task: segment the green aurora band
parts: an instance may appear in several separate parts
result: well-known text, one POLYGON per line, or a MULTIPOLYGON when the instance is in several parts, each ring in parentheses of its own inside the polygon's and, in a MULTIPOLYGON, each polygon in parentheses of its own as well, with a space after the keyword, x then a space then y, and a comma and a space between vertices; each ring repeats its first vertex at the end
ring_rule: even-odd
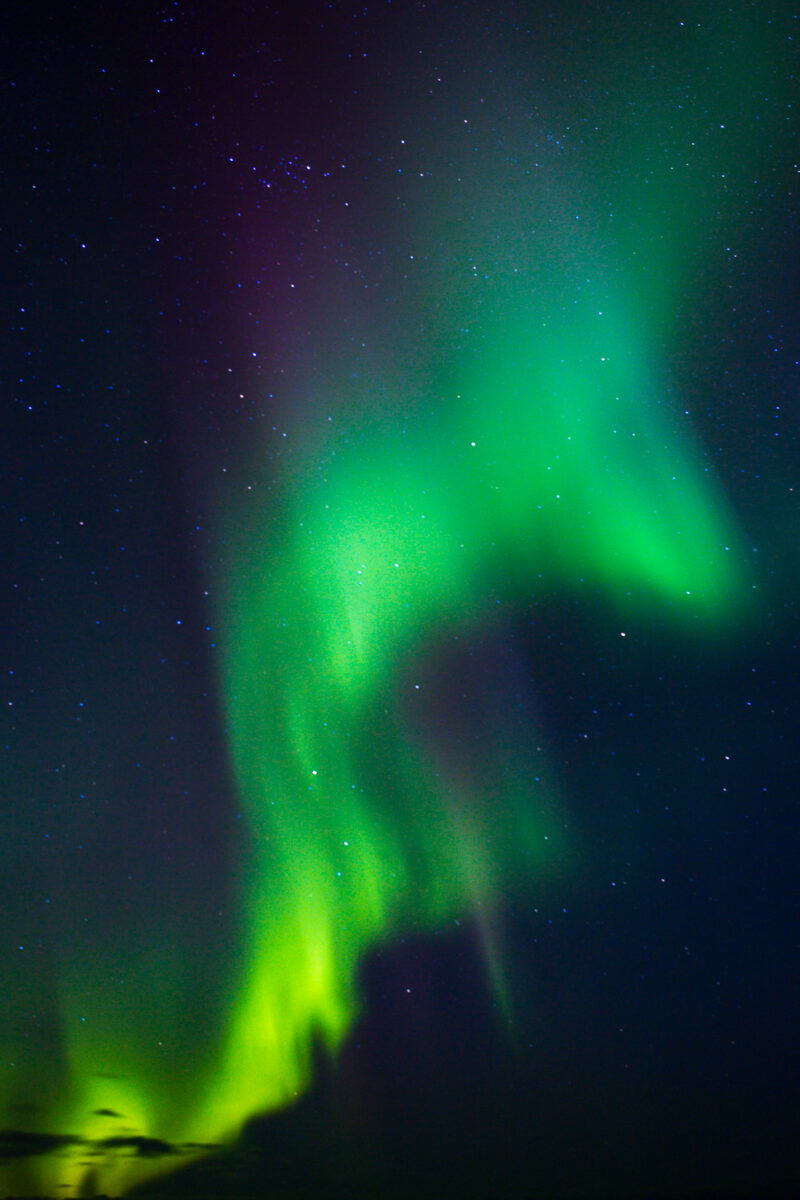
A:
MULTIPOLYGON (((452 313, 420 337, 419 354, 429 365, 425 384, 407 384, 404 409, 398 410, 396 365, 383 392, 330 378, 327 395, 314 396, 315 412, 336 413, 321 432, 314 423, 266 506, 230 501, 219 518, 229 552, 214 581, 222 646, 219 665, 232 767, 249 830, 238 878, 242 922, 235 967, 223 990, 221 1030, 201 1046, 180 1005, 186 986, 179 947, 147 937, 123 950, 98 946, 59 971, 63 1051, 41 1127, 73 1138, 61 1151, 6 1170, 10 1190, 82 1189, 89 1172, 100 1190, 118 1192, 175 1166, 169 1155, 120 1154, 108 1137, 159 1138, 184 1148, 233 1140, 248 1116, 288 1103, 308 1085, 317 1042, 336 1052, 358 1014, 358 968, 368 951, 404 931, 429 932, 467 915, 481 932, 487 969, 502 1009, 507 1002, 498 916, 503 892, 524 895, 527 884, 581 849, 566 837, 558 786, 537 748, 518 738, 494 709, 484 715, 480 769, 460 769, 410 718, 435 647, 488 637, 509 612, 532 612, 538 600, 577 593, 626 619, 708 637, 732 629, 752 614, 754 592, 734 520, 677 404, 667 357, 675 311, 713 225, 719 238, 737 234, 745 219, 705 190, 692 168, 680 179, 633 171, 621 154, 598 181, 595 209, 633 213, 612 254, 562 221, 546 261, 527 262, 530 196, 515 196, 500 236, 487 203, 482 235, 467 202, 447 198, 420 217, 455 262, 463 248, 502 265, 489 285, 476 351, 455 348, 471 302, 448 267, 436 282, 452 313), (146 1029, 148 1010, 169 1015, 174 1039, 170 1054, 156 1055, 146 1029), (115 953, 146 1002, 118 996, 107 979, 115 953)), ((769 56, 754 33, 729 39, 735 57, 704 83, 714 113, 756 105, 769 56)), ((712 150, 739 181, 763 165, 765 138, 744 153, 712 150)), ((643 165, 667 138, 655 114, 645 145, 626 149, 643 165)), ((13 1112, 18 1084, 4 1077, 3 1113, 13 1112)), ((256 472, 266 482, 267 447, 255 448, 256 472)))
POLYGON ((503 992, 491 917, 501 890, 519 888, 566 852, 556 796, 535 755, 496 728, 486 740, 483 779, 459 777, 409 729, 406 713, 431 644, 480 638, 507 608, 531 607, 538 598, 585 585, 624 616, 656 609, 659 619, 701 629, 706 636, 741 612, 746 589, 736 537, 719 497, 693 451, 663 414, 641 332, 632 317, 595 309, 591 297, 578 327, 539 330, 521 315, 507 327, 484 369, 438 404, 433 419, 393 432, 379 428, 322 452, 323 469, 295 483, 279 535, 245 545, 228 594, 228 635, 222 674, 236 782, 253 832, 253 860, 247 872, 252 953, 232 1008, 229 1036, 195 1135, 224 1139, 250 1114, 286 1102, 308 1083, 313 1041, 319 1036, 335 1050, 357 1014, 356 971, 365 952, 401 929, 432 930, 443 922, 471 912, 485 932, 490 969, 503 992))

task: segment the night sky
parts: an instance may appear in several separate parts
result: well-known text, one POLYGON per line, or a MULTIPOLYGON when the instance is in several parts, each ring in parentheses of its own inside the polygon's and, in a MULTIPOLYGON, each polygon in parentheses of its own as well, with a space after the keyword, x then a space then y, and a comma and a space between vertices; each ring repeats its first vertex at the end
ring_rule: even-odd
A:
POLYGON ((797 1195, 800 1190, 800 988, 799 803, 800 265, 799 10, 786 3, 339 3, 143 3, 12 6, 3 38, 0 516, 0 1196, 297 1200, 301 1197, 573 1198, 797 1195))

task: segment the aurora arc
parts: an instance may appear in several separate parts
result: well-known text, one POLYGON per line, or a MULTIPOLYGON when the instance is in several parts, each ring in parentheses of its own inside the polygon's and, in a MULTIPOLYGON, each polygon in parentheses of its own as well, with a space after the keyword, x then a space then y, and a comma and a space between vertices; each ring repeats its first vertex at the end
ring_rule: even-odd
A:
MULTIPOLYGON (((676 263, 702 251, 688 224, 714 208, 677 181, 662 204, 675 217, 671 227, 656 204, 642 207, 618 262, 566 235, 551 265, 507 289, 512 249, 475 353, 447 352, 466 305, 456 295, 452 328, 417 347, 429 363, 426 394, 411 385, 405 406, 393 395, 359 394, 357 386, 314 404, 338 415, 322 433, 316 429, 261 509, 250 497, 225 504, 218 521, 229 552, 215 567, 213 585, 220 636, 219 673, 233 773, 248 827, 247 850, 237 872, 243 931, 218 1039, 192 1058, 153 1061, 137 1021, 121 1022, 101 964, 76 963, 61 975, 66 1085, 40 1120, 76 1141, 8 1178, 43 1189, 79 1186, 91 1170, 104 1191, 125 1189, 172 1166, 172 1159, 103 1151, 118 1112, 129 1135, 167 1139, 176 1146, 230 1141, 248 1117, 289 1102, 309 1084, 316 1040, 335 1052, 358 1015, 357 968, 370 949, 411 926, 422 933, 469 912, 486 931, 487 970, 502 993, 503 968, 492 947, 493 913, 501 892, 517 890, 572 848, 565 839, 554 772, 489 714, 481 775, 460 774, 407 726, 409 688, 436 638, 482 638, 510 610, 534 611, 538 600, 580 589, 623 618, 657 621, 704 635, 734 627, 751 605, 751 583, 735 521, 678 404, 662 334, 685 280, 676 263), (650 247, 656 228, 672 228, 651 279, 635 256, 638 240, 650 247), (85 995, 93 996, 96 1020, 84 1023, 85 995)), ((148 945, 130 950, 153 1008, 173 1010, 177 967, 148 945)), ((251 448, 257 471, 267 477, 266 447, 251 448)), ((731 71, 729 88, 754 89, 731 71)), ((744 175, 753 151, 733 166, 744 175)), ((725 212, 727 228, 741 219, 725 212)), ((7 1082, 6 1110, 15 1097, 7 1082)))
POLYGON ((735 532, 694 451, 660 412, 658 388, 631 322, 606 310, 581 329, 579 358, 566 353, 576 331, 532 333, 522 320, 510 329, 479 383, 466 381, 421 429, 377 433, 323 454, 325 469, 298 487, 285 512, 283 539, 246 547, 229 592, 229 636, 222 666, 232 757, 255 845, 248 898, 253 953, 234 1004, 227 1044, 200 1127, 223 1139, 250 1113, 284 1103, 308 1083, 313 1038, 321 1036, 332 1050, 342 1041, 358 1008, 355 981, 359 961, 369 948, 412 922, 420 930, 486 905, 500 888, 518 887, 560 849, 554 794, 521 751, 494 745, 493 795, 448 778, 440 762, 413 745, 403 727, 402 691, 414 676, 397 665, 418 661, 433 630, 476 637, 497 619, 498 606, 533 605, 537 597, 585 582, 623 615, 657 603, 661 619, 718 628, 740 607, 745 590, 735 532))

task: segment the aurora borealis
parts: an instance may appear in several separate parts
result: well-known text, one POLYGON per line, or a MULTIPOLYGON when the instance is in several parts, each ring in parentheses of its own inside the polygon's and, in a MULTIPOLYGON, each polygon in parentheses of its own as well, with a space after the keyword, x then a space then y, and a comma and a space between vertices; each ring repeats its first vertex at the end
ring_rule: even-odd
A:
POLYGON ((285 1197, 311 1194, 604 1196, 786 1187, 797 1181, 794 885, 796 731, 797 195, 795 90, 798 20, 787 5, 667 6, 438 6, 240 6, 222 29, 212 8, 148 7, 119 19, 28 14, 8 68, 17 119, 5 133, 14 311, 4 469, 3 1018, 0 1024, 0 1195, 285 1197))
POLYGON ((304 1064, 315 1027, 335 1046, 350 1023, 357 961, 373 944, 412 919, 426 927, 459 915, 537 872, 561 838, 548 812, 553 802, 527 762, 494 750, 495 729, 483 747, 485 780, 478 786, 421 753, 408 738, 408 697, 415 671, 427 674, 433 640, 482 639, 497 620, 497 606, 531 605, 539 594, 583 582, 623 615, 660 603, 671 620, 721 625, 746 595, 733 532, 714 494, 674 432, 659 427, 651 382, 634 371, 637 359, 616 323, 598 314, 612 330, 601 345, 579 326, 585 361, 564 370, 547 362, 538 339, 512 323, 510 368, 472 372, 478 402, 436 406, 439 427, 363 436, 356 449, 330 459, 320 446, 323 468, 286 509, 287 540, 265 546, 257 539, 233 573, 230 645, 224 674, 232 752, 240 791, 258 844, 252 912, 253 962, 233 1026, 229 1090, 214 1083, 220 1122, 231 1107, 239 1119, 283 1099, 305 1080, 304 1064), (275 1074, 264 1075, 262 1061, 280 1063, 275 1074))

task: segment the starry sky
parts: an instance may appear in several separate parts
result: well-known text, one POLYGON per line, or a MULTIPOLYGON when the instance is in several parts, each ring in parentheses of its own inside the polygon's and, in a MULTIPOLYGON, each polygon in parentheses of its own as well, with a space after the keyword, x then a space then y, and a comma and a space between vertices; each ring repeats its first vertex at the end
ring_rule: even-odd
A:
POLYGON ((800 12, 787 3, 323 3, 211 5, 145 1, 126 12, 95 4, 21 6, 2 50, 3 431, 0 453, 0 828, 0 1196, 280 1199, 321 1196, 582 1198, 795 1195, 800 1181, 798 989, 798 563, 800 307, 797 86, 800 12))

